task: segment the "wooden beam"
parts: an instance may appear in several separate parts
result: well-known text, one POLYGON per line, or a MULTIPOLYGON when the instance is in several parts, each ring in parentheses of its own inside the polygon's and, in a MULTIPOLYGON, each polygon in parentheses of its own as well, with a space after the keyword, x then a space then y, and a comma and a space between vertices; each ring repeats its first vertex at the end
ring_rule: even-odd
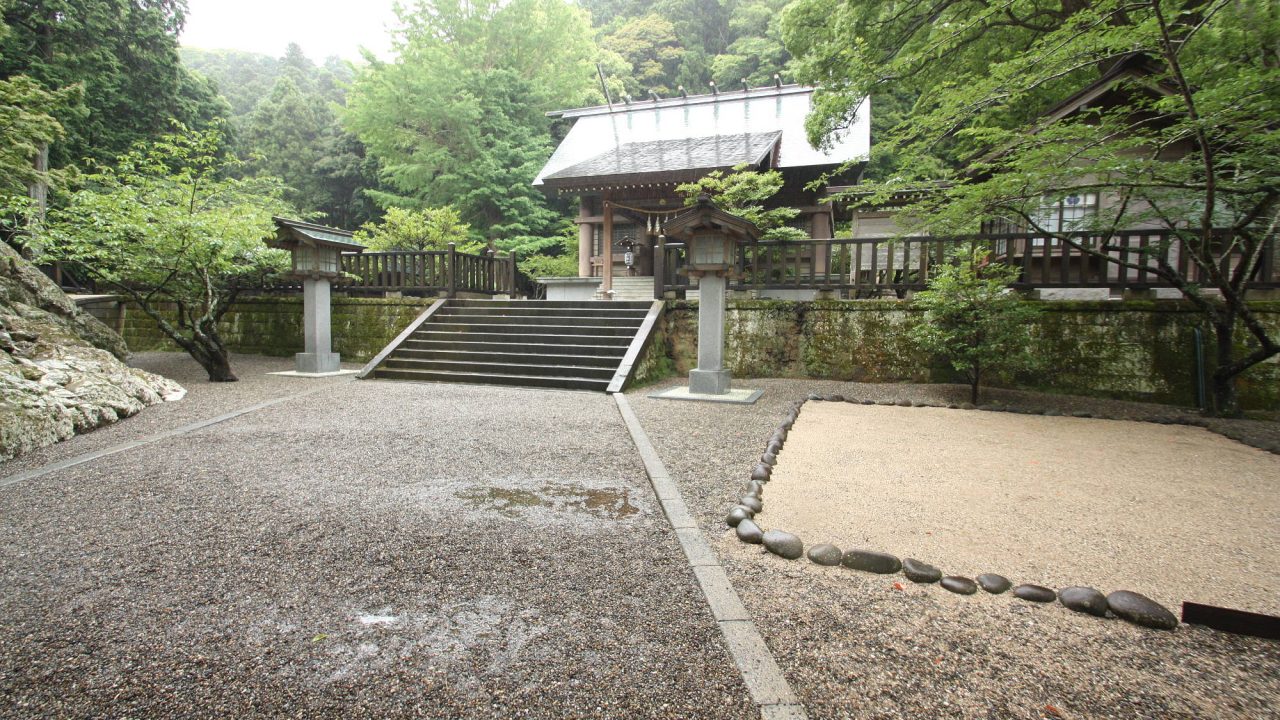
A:
POLYGON ((605 299, 613 299, 610 293, 612 287, 613 253, 613 214, 611 201, 612 193, 607 191, 604 196, 603 209, 602 251, 601 255, 603 264, 602 269, 602 282, 601 289, 605 299))

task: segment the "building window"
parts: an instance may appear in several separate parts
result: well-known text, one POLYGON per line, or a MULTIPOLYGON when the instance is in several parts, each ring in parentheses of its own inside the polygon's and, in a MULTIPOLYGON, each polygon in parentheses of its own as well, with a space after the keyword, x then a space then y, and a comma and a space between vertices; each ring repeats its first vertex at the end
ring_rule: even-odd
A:
MULTIPOLYGON (((1095 214, 1097 209, 1097 195, 1093 193, 1084 193, 1080 194, 1070 194, 1059 198, 1045 197, 1041 205, 1032 216, 1036 226, 1048 232, 1067 232, 1079 229, 1084 225, 1085 220, 1095 214)), ((1031 241, 1033 246, 1043 246, 1045 238, 1036 238, 1031 241)), ((1058 239, 1050 239, 1050 244, 1054 246, 1059 244, 1058 239)))

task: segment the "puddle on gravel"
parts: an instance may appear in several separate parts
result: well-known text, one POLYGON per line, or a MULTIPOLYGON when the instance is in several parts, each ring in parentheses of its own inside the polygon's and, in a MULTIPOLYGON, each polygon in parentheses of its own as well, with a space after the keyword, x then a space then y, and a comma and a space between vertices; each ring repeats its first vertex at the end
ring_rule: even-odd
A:
POLYGON ((527 509, 540 508, 588 514, 597 517, 609 519, 622 519, 638 514, 641 510, 629 500, 629 490, 607 489, 595 489, 569 484, 546 485, 535 491, 511 488, 476 488, 457 493, 456 497, 465 501, 471 508, 493 510, 506 517, 519 518, 527 509))

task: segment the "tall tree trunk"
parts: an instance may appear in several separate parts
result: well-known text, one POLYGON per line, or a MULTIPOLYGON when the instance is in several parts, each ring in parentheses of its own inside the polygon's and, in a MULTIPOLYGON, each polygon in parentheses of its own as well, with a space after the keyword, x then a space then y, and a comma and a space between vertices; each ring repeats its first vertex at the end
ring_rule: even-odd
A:
POLYGON ((1212 405, 1213 413, 1218 416, 1229 417, 1240 415, 1236 393, 1235 381, 1237 374, 1228 372, 1234 358, 1234 339, 1235 319, 1233 314, 1228 314, 1226 323, 1214 323, 1216 342, 1216 368, 1212 377, 1212 390, 1213 396, 1212 405))

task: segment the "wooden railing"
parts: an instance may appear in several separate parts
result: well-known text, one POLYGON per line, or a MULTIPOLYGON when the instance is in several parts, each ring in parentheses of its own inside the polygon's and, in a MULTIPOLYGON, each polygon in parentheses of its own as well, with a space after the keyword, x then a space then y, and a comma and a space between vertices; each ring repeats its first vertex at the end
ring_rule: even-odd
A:
MULTIPOLYGON (((499 256, 487 251, 479 254, 457 252, 451 244, 447 251, 400 251, 345 253, 341 256, 341 269, 347 275, 334 281, 334 289, 350 293, 375 293, 398 292, 413 295, 442 295, 453 297, 460 293, 515 296, 517 286, 516 253, 499 256)), ((291 292, 302 288, 298 280, 284 280, 264 289, 274 292, 291 292)))
MULTIPOLYGON (((954 250, 965 246, 986 247, 995 260, 1021 268, 1016 288, 1080 288, 1145 289, 1170 286, 1154 271, 1162 261, 1191 283, 1206 282, 1172 230, 1134 230, 1107 237, 1083 232, 1066 234, 1070 243, 1033 234, 1011 234, 940 237, 865 238, 759 242, 740 245, 736 265, 737 277, 730 282, 730 290, 812 290, 829 292, 832 297, 863 298, 897 295, 925 288, 934 269, 950 259, 954 250), (1090 253, 1087 249, 1115 258, 1119 264, 1090 253)), ((676 242, 654 247, 655 297, 688 289, 691 281, 684 271, 686 246, 676 242)), ((1250 286, 1261 289, 1280 288, 1276 238, 1268 238, 1250 286)), ((1225 272, 1233 269, 1240 260, 1239 252, 1224 254, 1220 266, 1225 272)), ((1219 255, 1228 238, 1221 234, 1219 255)))

